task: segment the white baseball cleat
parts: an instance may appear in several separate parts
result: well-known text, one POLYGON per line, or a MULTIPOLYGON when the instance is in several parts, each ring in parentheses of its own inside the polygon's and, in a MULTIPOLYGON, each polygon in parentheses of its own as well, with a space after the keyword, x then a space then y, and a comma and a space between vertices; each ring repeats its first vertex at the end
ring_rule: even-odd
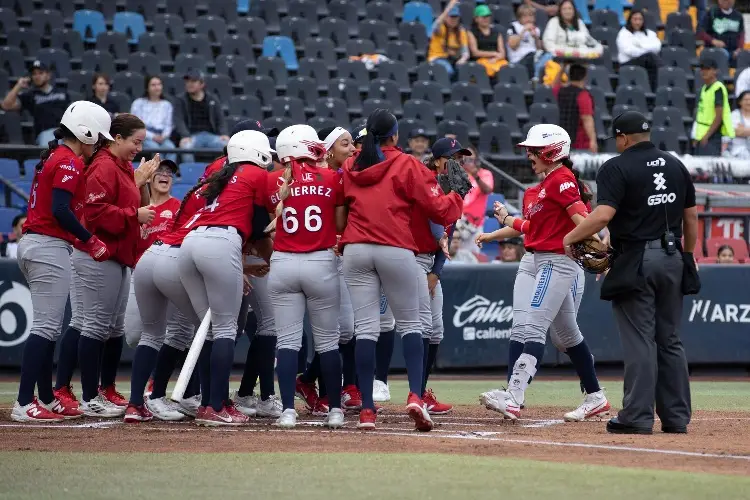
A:
POLYGON ((280 399, 275 395, 271 395, 267 400, 259 400, 256 407, 256 417, 277 418, 281 416, 283 411, 283 406, 280 399))
POLYGON ((493 390, 480 394, 480 403, 488 409, 498 412, 504 415, 505 418, 512 420, 517 420, 520 416, 521 407, 515 400, 513 396, 508 392, 501 390, 493 390))
POLYGON ((177 405, 177 410, 183 414, 189 417, 196 418, 198 411, 198 409, 201 405, 201 394, 196 395, 188 398, 186 398, 176 401, 177 405))
POLYGON ((276 426, 287 429, 291 429, 295 428, 296 424, 297 412, 293 409, 288 409, 283 411, 275 423, 276 426))
POLYGON ((582 403, 578 408, 564 415, 565 422, 579 422, 590 419, 599 419, 608 414, 611 407, 605 395, 603 389, 599 391, 591 394, 586 394, 582 403))
POLYGON ((339 408, 331 408, 323 423, 327 427, 333 429, 337 429, 343 427, 344 423, 344 412, 339 408))
POLYGON ((379 380, 375 379, 373 385, 373 402, 389 402, 391 398, 388 384, 385 383, 379 380))
POLYGON ((99 394, 87 402, 82 400, 80 404, 80 409, 84 415, 92 417, 109 418, 115 418, 124 416, 125 412, 125 408, 115 405, 109 401, 100 394, 99 394))
POLYGON ((186 417, 183 413, 177 410, 178 405, 167 400, 165 396, 161 398, 153 399, 145 398, 145 404, 148 409, 156 419, 164 421, 179 421, 185 419, 186 417))
POLYGON ((64 421, 64 417, 53 412, 45 407, 41 402, 34 398, 31 403, 21 406, 18 401, 15 402, 11 412, 11 419, 17 422, 40 423, 58 423, 64 421))
POLYGON ((255 417, 257 413, 258 397, 253 393, 247 396, 241 397, 236 389, 236 391, 234 391, 232 396, 232 400, 236 409, 245 415, 251 417, 255 417))

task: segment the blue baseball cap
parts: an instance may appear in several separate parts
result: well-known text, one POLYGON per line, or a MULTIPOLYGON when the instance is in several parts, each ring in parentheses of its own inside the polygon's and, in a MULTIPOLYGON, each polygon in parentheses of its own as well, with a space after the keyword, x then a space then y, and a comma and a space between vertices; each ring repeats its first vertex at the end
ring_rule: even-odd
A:
POLYGON ((456 139, 446 138, 441 138, 434 143, 431 149, 434 158, 444 158, 451 157, 457 154, 460 154, 466 156, 472 156, 471 151, 462 147, 460 143, 456 139))
POLYGON ((461 14, 458 6, 455 6, 449 11, 448 16, 451 17, 460 17, 461 14))

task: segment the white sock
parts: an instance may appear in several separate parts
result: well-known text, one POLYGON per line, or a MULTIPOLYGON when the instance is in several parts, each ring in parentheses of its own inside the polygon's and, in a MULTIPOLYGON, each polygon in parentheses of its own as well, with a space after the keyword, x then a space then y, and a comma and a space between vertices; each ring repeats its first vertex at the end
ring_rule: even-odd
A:
POLYGON ((509 387, 508 391, 519 405, 524 403, 525 391, 529 382, 534 376, 536 372, 537 359, 530 354, 524 353, 519 357, 514 366, 513 374, 509 382, 509 387))

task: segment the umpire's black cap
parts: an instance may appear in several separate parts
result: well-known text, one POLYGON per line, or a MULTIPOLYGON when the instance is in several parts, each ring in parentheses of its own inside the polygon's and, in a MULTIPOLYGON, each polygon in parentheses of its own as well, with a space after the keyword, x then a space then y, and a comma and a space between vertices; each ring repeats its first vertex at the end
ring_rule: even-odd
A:
POLYGON ((614 118, 612 126, 612 135, 608 139, 614 138, 619 135, 628 135, 649 132, 651 128, 646 118, 642 113, 635 111, 627 111, 614 118))

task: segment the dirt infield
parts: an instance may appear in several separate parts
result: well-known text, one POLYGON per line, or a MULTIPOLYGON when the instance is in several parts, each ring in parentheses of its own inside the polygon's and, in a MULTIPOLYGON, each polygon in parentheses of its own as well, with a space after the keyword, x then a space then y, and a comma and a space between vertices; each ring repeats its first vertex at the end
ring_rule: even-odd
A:
POLYGON ((750 470, 750 416, 746 413, 695 412, 689 435, 670 435, 659 432, 660 426, 657 421, 653 436, 619 436, 606 433, 604 422, 564 423, 560 408, 534 408, 524 411, 522 419, 514 423, 478 406, 459 406, 449 415, 435 417, 436 427, 431 433, 417 433, 400 406, 388 405, 378 419, 378 429, 373 432, 356 431, 356 414, 349 414, 344 428, 334 432, 319 427, 322 420, 299 408, 298 428, 292 431, 282 431, 271 426, 272 420, 255 419, 246 427, 212 429, 200 428, 190 422, 167 423, 158 421, 127 426, 120 421, 89 419, 71 421, 60 425, 39 426, 23 425, 10 421, 7 409, 0 413, 0 451, 31 451, 188 452, 377 452, 438 453, 528 458, 539 460, 747 475, 750 470))

